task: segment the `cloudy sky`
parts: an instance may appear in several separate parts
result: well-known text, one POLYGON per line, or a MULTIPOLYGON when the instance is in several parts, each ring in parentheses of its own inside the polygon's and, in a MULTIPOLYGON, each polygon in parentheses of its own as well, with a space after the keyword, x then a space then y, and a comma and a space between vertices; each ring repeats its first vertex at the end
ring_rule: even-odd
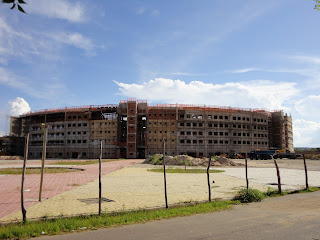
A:
POLYGON ((85 0, 81 1, 65 0, 24 0, 28 3, 23 6, 28 15, 15 10, 10 10, 10 5, 0 3, 0 135, 8 132, 8 115, 16 115, 32 110, 70 106, 116 103, 120 100, 133 97, 146 100, 150 103, 183 103, 216 105, 249 108, 265 108, 271 110, 282 109, 294 118, 294 146, 320 147, 320 64, 319 31, 320 11, 314 10, 314 1, 288 0, 259 1, 255 0, 213 0, 191 1, 115 0, 85 0))

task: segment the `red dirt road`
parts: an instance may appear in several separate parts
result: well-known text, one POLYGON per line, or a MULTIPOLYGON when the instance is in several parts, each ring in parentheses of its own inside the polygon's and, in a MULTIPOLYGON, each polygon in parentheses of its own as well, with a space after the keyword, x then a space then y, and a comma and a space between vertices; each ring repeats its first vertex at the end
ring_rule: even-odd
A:
MULTIPOLYGON (((94 164, 90 165, 80 165, 75 168, 85 169, 81 171, 66 173, 45 174, 43 185, 42 198, 47 199, 67 191, 78 186, 83 185, 98 178, 98 164, 94 164)), ((0 175, 0 221, 1 223, 1 218, 14 212, 20 211, 21 207, 20 199, 21 175, 0 175)), ((24 191, 25 207, 27 208, 38 203, 40 179, 40 174, 28 174, 25 178, 25 193, 24 191)), ((128 160, 108 162, 102 163, 102 174, 104 175, 115 171, 123 167, 126 167, 132 164, 143 162, 142 160, 138 160, 128 160)), ((33 164, 27 164, 27 168, 30 165, 35 165, 33 164)))

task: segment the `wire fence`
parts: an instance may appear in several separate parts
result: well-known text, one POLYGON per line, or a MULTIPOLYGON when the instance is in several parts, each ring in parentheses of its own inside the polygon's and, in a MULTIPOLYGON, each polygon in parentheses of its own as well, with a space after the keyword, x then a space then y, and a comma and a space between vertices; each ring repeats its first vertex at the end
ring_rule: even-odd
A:
MULTIPOLYGON (((59 161, 47 160, 46 168, 54 166, 72 168, 74 172, 44 174, 41 202, 39 201, 40 181, 40 174, 26 174, 22 182, 22 175, 8 175, 0 179, 4 189, 1 195, 1 203, 0 222, 23 221, 23 215, 21 209, 26 209, 26 219, 36 219, 53 217, 97 214, 107 212, 124 211, 142 209, 172 207, 180 204, 230 199, 240 190, 247 187, 267 191, 269 187, 281 191, 291 189, 302 189, 313 186, 319 186, 320 171, 307 171, 307 163, 303 160, 298 160, 306 169, 282 169, 281 164, 275 164, 273 168, 248 168, 244 166, 224 168, 220 167, 202 167, 203 173, 197 174, 189 173, 181 174, 167 173, 165 179, 163 172, 154 172, 150 170, 164 167, 168 170, 174 166, 156 166, 145 164, 139 164, 141 160, 106 161, 101 159, 101 181, 99 181, 99 164, 80 165, 71 167, 67 165, 56 165, 59 161), (222 173, 208 173, 212 169, 226 171, 222 173), (278 165, 278 172, 275 166, 278 165)), ((26 162, 27 167, 37 167, 37 163, 26 162)))

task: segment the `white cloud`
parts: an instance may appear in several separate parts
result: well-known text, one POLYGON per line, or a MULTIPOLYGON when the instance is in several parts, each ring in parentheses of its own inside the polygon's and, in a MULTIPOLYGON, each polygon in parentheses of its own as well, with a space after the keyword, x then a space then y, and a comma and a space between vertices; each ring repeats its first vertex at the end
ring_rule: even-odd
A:
POLYGON ((71 46, 78 48, 85 51, 86 55, 90 56, 95 55, 94 51, 96 47, 89 38, 86 37, 82 34, 76 32, 70 33, 66 31, 44 32, 38 32, 34 29, 27 32, 20 30, 16 30, 15 27, 10 25, 9 22, 0 16, 0 64, 7 65, 11 57, 15 58, 19 57, 21 61, 29 63, 39 61, 34 57, 40 58, 45 61, 60 61, 63 57, 63 51, 64 47, 71 46))
POLYGON ((86 37, 79 33, 65 33, 59 32, 61 33, 56 33, 48 34, 48 36, 58 42, 59 42, 73 46, 84 50, 89 54, 91 53, 95 46, 90 39, 86 37))
POLYGON ((312 121, 308 121, 303 119, 297 119, 293 121, 294 145, 296 146, 303 147, 309 146, 307 147, 319 147, 320 145, 320 121, 316 122, 312 121))
POLYGON ((15 88, 25 92, 27 92, 31 95, 37 95, 37 91, 35 90, 28 84, 22 80, 18 80, 18 77, 14 74, 8 71, 4 68, 0 67, 0 84, 1 84, 15 88))
POLYGON ((193 81, 189 83, 180 80, 176 80, 159 78, 139 84, 128 84, 115 81, 115 82, 119 87, 119 93, 117 94, 127 97, 135 97, 139 99, 147 99, 151 101, 154 101, 170 103, 181 103, 204 104, 238 107, 258 108, 277 109, 287 109, 284 105, 284 103, 299 92, 296 88, 295 83, 281 82, 276 82, 261 80, 238 83, 228 83, 220 84, 206 83, 198 81, 193 81))
POLYGON ((151 13, 152 16, 156 16, 160 15, 160 14, 159 10, 155 9, 151 12, 151 13))
MULTIPOLYGON (((4 19, 0 17, 0 56, 3 55, 9 55, 20 56, 22 51, 23 52, 25 48, 23 48, 19 49, 20 46, 25 46, 26 41, 32 40, 32 37, 28 34, 26 34, 22 32, 15 31, 4 19)), ((30 48, 30 45, 27 45, 27 48, 30 48)))
POLYGON ((289 58, 300 61, 301 62, 305 63, 320 64, 320 59, 319 57, 311 56, 293 56, 289 57, 289 58))
POLYGON ((8 102, 8 112, 10 116, 18 116, 24 114, 25 114, 31 111, 31 109, 28 103, 24 98, 18 97, 17 98, 8 102))
POLYGON ((141 7, 139 7, 136 12, 137 15, 141 15, 146 13, 150 13, 151 16, 157 16, 161 13, 158 11, 160 10, 147 8, 143 6, 141 7))
POLYGON ((233 73, 248 73, 246 72, 256 71, 260 69, 252 68, 246 68, 244 69, 239 69, 231 71, 233 73))
POLYGON ((31 109, 28 103, 24 98, 18 97, 16 99, 8 101, 8 102, 4 109, 0 110, 0 136, 7 135, 9 132, 9 128, 10 120, 9 116, 18 116, 24 114, 25 114, 31 111, 31 109))
POLYGON ((3 58, 0 57, 0 64, 4 65, 8 65, 8 63, 7 59, 3 58))
POLYGON ((204 76, 208 74, 196 73, 180 72, 174 72, 172 73, 157 73, 158 75, 161 74, 172 76, 204 76))
POLYGON ((44 99, 51 99, 58 96, 58 94, 63 94, 65 89, 65 85, 57 80, 54 80, 46 79, 46 81, 43 81, 36 83, 24 77, 19 76, 9 71, 4 68, 0 67, 0 85, 5 85, 18 90, 27 94, 34 97, 44 99), (43 89, 40 92, 39 89, 43 89))
POLYGON ((299 101, 295 104, 295 108, 297 112, 301 114, 302 116, 307 117, 310 119, 319 120, 320 118, 320 95, 316 96, 315 95, 311 95, 299 101))
POLYGON ((144 13, 147 9, 144 7, 140 7, 136 12, 137 15, 140 15, 144 13))
POLYGON ((30 14, 37 14, 46 16, 49 18, 54 18, 66 20, 72 22, 83 22, 87 20, 87 16, 85 16, 85 8, 81 3, 77 2, 73 2, 62 0, 49 0, 43 1, 29 0, 27 5, 25 6, 25 10, 30 14))

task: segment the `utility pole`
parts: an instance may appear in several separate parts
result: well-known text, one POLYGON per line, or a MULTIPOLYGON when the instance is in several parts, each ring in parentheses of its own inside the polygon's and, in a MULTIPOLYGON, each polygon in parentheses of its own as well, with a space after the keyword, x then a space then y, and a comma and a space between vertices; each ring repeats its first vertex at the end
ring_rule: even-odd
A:
POLYGON ((49 126, 44 123, 42 123, 41 127, 43 130, 43 148, 42 153, 41 170, 40 186, 39 193, 39 200, 41 203, 42 197, 41 199, 42 193, 43 179, 45 163, 46 153, 46 149, 47 133, 47 129, 49 126))

